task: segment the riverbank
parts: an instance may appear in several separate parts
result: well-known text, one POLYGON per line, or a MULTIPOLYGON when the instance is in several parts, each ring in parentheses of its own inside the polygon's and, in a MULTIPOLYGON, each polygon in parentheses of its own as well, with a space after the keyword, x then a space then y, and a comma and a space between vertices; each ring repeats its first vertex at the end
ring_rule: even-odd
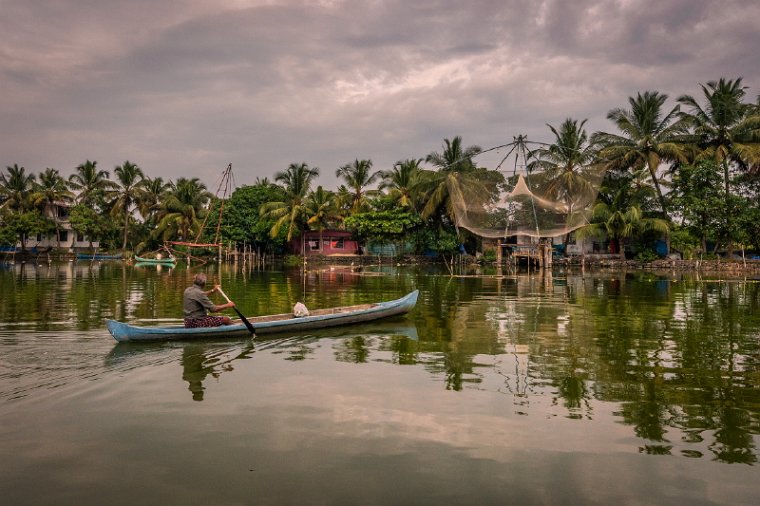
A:
MULTIPOLYGON (((617 255, 588 255, 557 258, 553 258, 553 268, 580 268, 629 271, 634 270, 655 271, 746 273, 760 273, 760 260, 723 259, 693 260, 660 259, 649 262, 634 260, 621 260, 617 255)), ((435 257, 423 255, 405 255, 401 257, 388 257, 372 255, 342 255, 334 256, 313 255, 304 260, 307 265, 369 266, 374 265, 389 265, 404 266, 445 264, 462 266, 471 265, 496 266, 496 262, 487 262, 470 255, 455 255, 448 257, 435 257)), ((75 260, 76 256, 72 254, 54 255, 47 253, 7 256, 0 258, 0 263, 44 263, 75 260)), ((283 262, 295 266, 300 265, 302 261, 299 257, 274 258, 276 262, 283 262)), ((216 263, 216 258, 208 258, 209 262, 216 263)), ((524 259, 521 264, 527 266, 524 259)), ((116 259, 109 261, 124 261, 116 259)))

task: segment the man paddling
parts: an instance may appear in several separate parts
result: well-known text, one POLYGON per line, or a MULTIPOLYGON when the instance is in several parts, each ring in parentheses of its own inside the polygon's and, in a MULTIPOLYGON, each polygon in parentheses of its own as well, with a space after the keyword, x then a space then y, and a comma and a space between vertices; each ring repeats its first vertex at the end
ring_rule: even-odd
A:
POLYGON ((220 291, 219 285, 215 285, 211 290, 203 291, 207 281, 207 276, 203 273, 199 273, 194 276, 193 284, 184 291, 183 299, 184 319, 184 326, 188 328, 209 327, 213 327, 232 324, 232 320, 227 316, 213 316, 208 314, 208 312, 218 312, 228 308, 235 308, 235 303, 231 301, 221 305, 216 305, 207 297, 215 292, 220 291))

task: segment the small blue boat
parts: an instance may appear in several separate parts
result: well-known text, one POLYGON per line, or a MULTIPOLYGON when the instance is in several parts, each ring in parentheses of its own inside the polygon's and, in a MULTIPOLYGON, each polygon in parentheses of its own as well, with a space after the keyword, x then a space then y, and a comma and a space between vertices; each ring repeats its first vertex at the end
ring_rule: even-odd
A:
POLYGON ((85 253, 77 253, 76 256, 77 260, 118 260, 122 259, 122 254, 108 254, 102 253, 104 254, 95 253, 91 254, 85 253))
MULTIPOLYGON (((296 317, 291 313, 247 318, 254 328, 257 335, 282 332, 295 332, 368 322, 384 318, 406 314, 415 306, 420 291, 416 290, 399 299, 384 302, 315 310, 311 310, 308 316, 296 317)), ((168 326, 140 327, 112 320, 106 320, 109 332, 118 342, 141 342, 175 340, 248 337, 251 333, 243 323, 210 328, 186 328, 182 326, 168 326)))

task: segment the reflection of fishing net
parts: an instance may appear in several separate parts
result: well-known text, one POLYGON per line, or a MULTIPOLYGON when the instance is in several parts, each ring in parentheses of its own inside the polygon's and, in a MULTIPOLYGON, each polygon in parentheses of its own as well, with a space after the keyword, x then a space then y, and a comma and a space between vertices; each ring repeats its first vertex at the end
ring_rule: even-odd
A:
POLYGON ((576 169, 572 171, 549 171, 525 175, 517 174, 507 178, 496 171, 487 171, 493 176, 484 181, 482 172, 462 173, 448 180, 448 190, 458 227, 462 227, 482 237, 501 238, 516 235, 523 235, 535 237, 552 237, 564 235, 589 223, 590 216, 605 170, 601 164, 576 169))

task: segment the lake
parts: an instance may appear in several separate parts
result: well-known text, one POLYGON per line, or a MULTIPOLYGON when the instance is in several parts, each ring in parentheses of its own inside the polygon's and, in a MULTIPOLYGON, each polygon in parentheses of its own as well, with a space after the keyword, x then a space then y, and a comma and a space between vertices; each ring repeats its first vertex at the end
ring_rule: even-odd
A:
POLYGON ((2 264, 0 270, 0 498, 11 504, 757 504, 760 416, 760 283, 752 279, 709 279, 675 273, 541 272, 450 271, 435 267, 310 267, 307 273, 275 267, 259 270, 214 265, 195 268, 131 267, 118 262, 73 262, 62 264, 2 264), (329 330, 241 339, 118 345, 104 328, 105 317, 145 325, 179 322, 182 292, 199 269, 208 273, 247 315, 289 312, 298 300, 313 308, 391 300, 419 288, 418 306, 407 317, 329 330))

